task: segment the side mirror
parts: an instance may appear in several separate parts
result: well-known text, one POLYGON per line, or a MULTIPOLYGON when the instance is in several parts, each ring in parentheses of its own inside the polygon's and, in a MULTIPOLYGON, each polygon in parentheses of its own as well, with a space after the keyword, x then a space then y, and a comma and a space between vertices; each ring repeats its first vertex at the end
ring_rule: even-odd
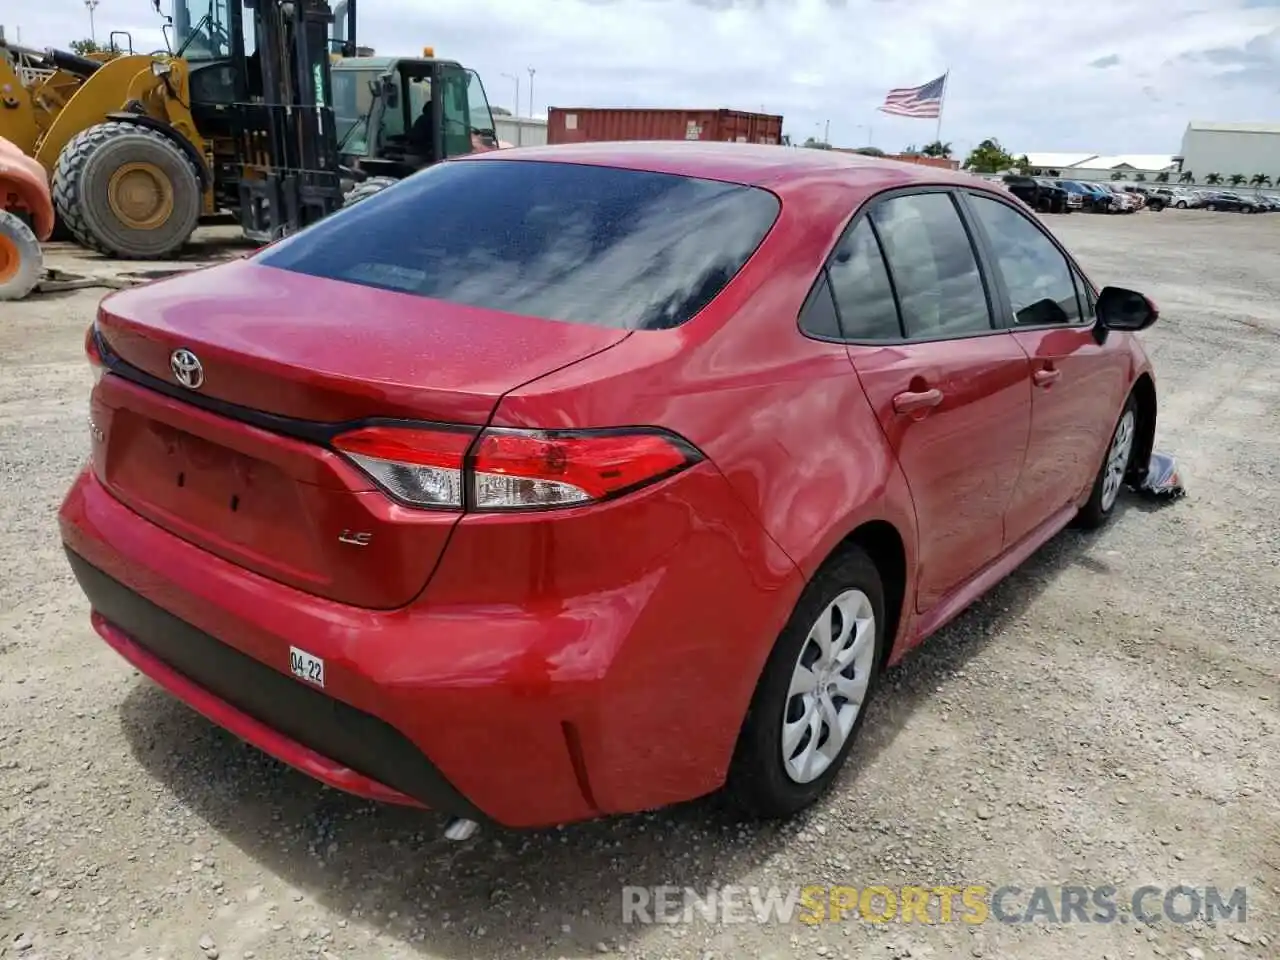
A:
POLYGON ((1128 331, 1139 331, 1150 327, 1158 317, 1158 311, 1154 303, 1141 293, 1117 287, 1107 286, 1101 291, 1096 302, 1096 312, 1099 324, 1107 330, 1128 331))

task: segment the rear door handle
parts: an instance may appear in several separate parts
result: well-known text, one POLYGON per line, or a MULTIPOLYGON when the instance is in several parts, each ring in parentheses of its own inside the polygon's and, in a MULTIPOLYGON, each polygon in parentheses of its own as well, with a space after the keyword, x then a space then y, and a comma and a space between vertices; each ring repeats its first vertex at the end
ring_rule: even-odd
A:
POLYGON ((919 391, 909 391, 897 394, 893 399, 893 404, 895 412, 902 414, 918 411, 934 407, 940 404, 943 399, 943 394, 941 390, 934 388, 929 390, 919 391))
POLYGON ((1061 371, 1057 369, 1047 367, 1036 370, 1033 374, 1033 382, 1038 386, 1047 387, 1061 378, 1061 371))

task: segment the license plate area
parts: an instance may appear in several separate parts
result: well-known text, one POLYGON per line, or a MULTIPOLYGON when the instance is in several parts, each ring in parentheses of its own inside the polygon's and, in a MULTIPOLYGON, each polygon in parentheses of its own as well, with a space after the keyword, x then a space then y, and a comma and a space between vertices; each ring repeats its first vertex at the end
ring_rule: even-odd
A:
POLYGON ((323 659, 291 645, 290 650, 290 668, 293 675, 303 681, 320 688, 325 688, 325 663, 323 659))
POLYGON ((286 521, 297 516, 295 482, 269 463, 128 410, 116 410, 110 436, 106 480, 111 488, 171 517, 194 524, 224 541, 255 549, 265 545, 257 542, 268 532, 277 537, 294 527, 286 521))

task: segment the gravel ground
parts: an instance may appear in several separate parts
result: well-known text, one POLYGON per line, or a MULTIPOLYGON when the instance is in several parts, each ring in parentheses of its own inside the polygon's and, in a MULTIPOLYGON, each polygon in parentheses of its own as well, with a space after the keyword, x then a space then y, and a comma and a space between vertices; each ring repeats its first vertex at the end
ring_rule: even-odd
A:
POLYGON ((889 676, 840 784, 812 813, 786 826, 736 824, 710 800, 665 812, 529 834, 482 833, 465 845, 442 841, 437 817, 364 803, 318 786, 218 730, 140 677, 96 638, 58 545, 53 514, 86 451, 85 406, 89 379, 80 344, 100 290, 0 306, 0 515, 10 548, 0 583, 0 957, 9 958, 553 958, 615 953, 644 958, 1163 957, 1272 958, 1280 954, 1280 680, 1274 633, 1280 622, 1280 521, 1274 505, 1280 449, 1280 218, 1172 211, 1128 217, 1058 216, 1051 223, 1096 277, 1148 291, 1165 312, 1146 336, 1162 390, 1159 446, 1180 456, 1191 496, 1159 510, 1131 500, 1100 534, 1065 533, 889 676), (1248 889, 1245 922, 1154 923, 970 924, 622 923, 622 885, 875 885, 1101 885, 1248 889))

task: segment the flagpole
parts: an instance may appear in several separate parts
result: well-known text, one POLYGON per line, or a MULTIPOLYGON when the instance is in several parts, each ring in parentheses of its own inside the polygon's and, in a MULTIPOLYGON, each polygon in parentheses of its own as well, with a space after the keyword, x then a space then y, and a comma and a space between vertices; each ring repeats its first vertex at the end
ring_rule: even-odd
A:
POLYGON ((949 84, 949 66, 944 73, 943 86, 942 93, 939 102, 939 110, 936 127, 935 136, 935 142, 941 143, 940 135, 943 112, 948 84, 949 84))

